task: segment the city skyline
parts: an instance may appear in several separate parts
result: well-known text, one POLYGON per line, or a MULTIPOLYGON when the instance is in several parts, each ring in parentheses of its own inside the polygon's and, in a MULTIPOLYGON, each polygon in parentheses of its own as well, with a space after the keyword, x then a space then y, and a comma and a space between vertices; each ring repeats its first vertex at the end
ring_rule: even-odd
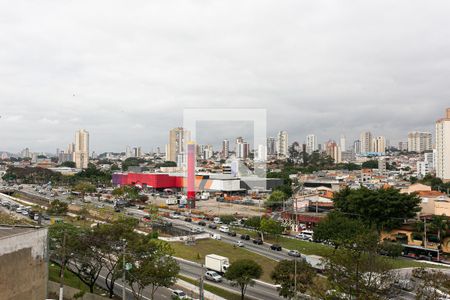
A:
MULTIPOLYGON (((345 134, 348 141, 354 140, 362 130, 385 136, 393 143, 403 140, 408 131, 434 131, 434 123, 449 100, 446 78, 450 77, 447 58, 450 51, 448 10, 450 3, 429 4, 425 12, 418 1, 398 1, 384 5, 382 1, 375 4, 352 3, 333 5, 318 2, 306 3, 291 1, 284 3, 259 2, 256 14, 254 5, 239 3, 239 9, 230 4, 187 2, 175 11, 170 3, 134 3, 125 9, 112 5, 106 14, 95 12, 104 11, 104 2, 90 4, 88 15, 79 4, 44 1, 25 11, 17 4, 4 5, 0 13, 3 34, 0 41, 4 46, 0 56, 2 66, 0 96, 0 150, 17 152, 29 146, 40 151, 54 152, 55 146, 69 143, 68 135, 80 128, 86 128, 92 136, 91 148, 98 152, 122 150, 124 145, 137 144, 147 150, 165 145, 167 129, 182 125, 182 107, 248 107, 267 108, 269 137, 285 129, 291 141, 302 141, 307 134, 314 133, 321 142, 345 134), (44 18, 50 11, 59 11, 51 17, 44 18)), ((219 140, 233 136, 219 134, 219 140)))

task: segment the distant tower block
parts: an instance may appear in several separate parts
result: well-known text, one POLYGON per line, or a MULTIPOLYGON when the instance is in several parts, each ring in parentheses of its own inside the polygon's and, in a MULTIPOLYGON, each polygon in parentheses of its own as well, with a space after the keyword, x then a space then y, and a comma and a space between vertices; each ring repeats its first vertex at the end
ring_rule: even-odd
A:
POLYGON ((196 159, 195 150, 196 146, 194 142, 189 142, 187 146, 187 203, 189 208, 195 208, 195 197, 196 193, 195 188, 195 169, 196 159))

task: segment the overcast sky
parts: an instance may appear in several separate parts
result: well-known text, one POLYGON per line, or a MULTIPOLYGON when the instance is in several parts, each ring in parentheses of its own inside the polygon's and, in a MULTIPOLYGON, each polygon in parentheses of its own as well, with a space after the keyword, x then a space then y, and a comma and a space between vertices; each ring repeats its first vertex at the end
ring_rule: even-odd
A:
MULTIPOLYGON (((182 1, 62 1, 5 1, 0 2, 0 149, 15 152, 27 147, 34 151, 54 151, 72 142, 77 129, 86 128, 91 134, 91 149, 99 153, 105 151, 124 151, 126 145, 141 146, 147 151, 167 143, 168 129, 182 125, 183 108, 201 107, 228 108, 266 108, 268 115, 268 136, 280 130, 288 130, 290 142, 303 142, 306 134, 315 133, 321 142, 345 134, 350 142, 363 130, 370 130, 375 135, 385 135, 392 143, 405 139, 409 130, 433 130, 434 122, 450 104, 450 1, 379 1, 286 1, 214 1, 210 0, 182 1)), ((228 131, 225 126, 206 126, 201 142, 215 143, 226 137, 232 140, 240 133, 237 125, 228 131)), ((243 124, 243 136, 249 126, 243 124)))

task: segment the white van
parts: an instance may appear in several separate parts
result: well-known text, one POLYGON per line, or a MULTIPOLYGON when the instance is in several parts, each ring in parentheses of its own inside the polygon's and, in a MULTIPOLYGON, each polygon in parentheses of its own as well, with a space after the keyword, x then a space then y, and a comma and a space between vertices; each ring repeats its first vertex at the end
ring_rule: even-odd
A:
POLYGON ((311 230, 304 230, 296 236, 297 238, 307 241, 313 241, 313 231, 311 230))
POLYGON ((221 236, 218 234, 213 234, 212 233, 211 238, 217 240, 221 240, 221 236))
POLYGON ((228 233, 230 230, 228 226, 224 225, 222 225, 221 227, 220 225, 219 231, 224 233, 228 233))

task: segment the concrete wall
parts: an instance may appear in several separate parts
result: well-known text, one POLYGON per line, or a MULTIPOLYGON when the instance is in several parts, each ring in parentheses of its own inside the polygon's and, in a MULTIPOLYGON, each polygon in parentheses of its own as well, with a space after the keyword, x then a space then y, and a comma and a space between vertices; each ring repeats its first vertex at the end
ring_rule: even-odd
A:
MULTIPOLYGON (((51 299, 59 299, 58 294, 59 296, 59 283, 54 282, 49 280, 48 285, 48 298, 51 299)), ((64 287, 64 300, 71 300, 75 299, 74 296, 76 294, 80 291, 79 290, 71 287, 65 286, 64 287)), ((101 300, 110 299, 104 297, 86 292, 83 296, 83 297, 76 299, 79 300, 101 300)))
POLYGON ((0 299, 5 300, 16 300, 20 299, 33 300, 39 300, 46 299, 48 274, 47 253, 47 229, 34 230, 32 229, 24 233, 9 235, 0 239, 0 299))

